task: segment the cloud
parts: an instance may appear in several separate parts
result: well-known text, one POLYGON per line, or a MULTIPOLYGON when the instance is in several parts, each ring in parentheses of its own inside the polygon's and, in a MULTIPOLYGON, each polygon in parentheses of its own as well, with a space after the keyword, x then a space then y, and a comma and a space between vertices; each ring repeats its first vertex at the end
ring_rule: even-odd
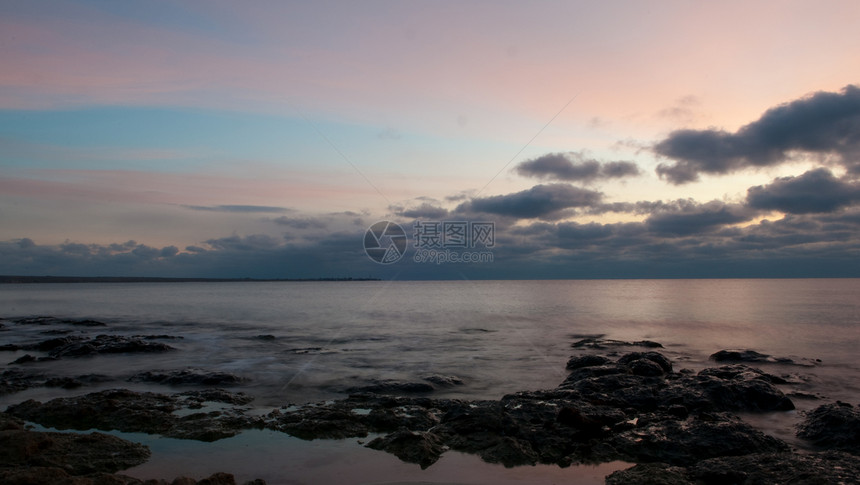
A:
POLYGON ((822 157, 833 155, 853 173, 860 173, 860 162, 856 159, 860 151, 860 87, 849 85, 840 92, 821 92, 769 109, 759 119, 740 128, 734 133, 716 129, 700 130, 676 130, 652 148, 660 156, 674 160, 672 164, 661 163, 657 168, 657 174, 675 185, 696 181, 701 174, 727 174, 747 168, 778 165, 790 159, 792 152, 804 152, 822 157))
POLYGON ((296 229, 323 229, 327 226, 326 222, 318 218, 302 217, 292 217, 282 216, 271 220, 277 224, 290 227, 296 229))
POLYGON ((201 211, 227 212, 242 213, 272 213, 291 212, 292 209, 280 207, 270 206, 244 205, 225 205, 207 206, 183 205, 183 207, 194 210, 201 211))
POLYGON ((615 161, 602 163, 596 160, 587 158, 581 153, 573 152, 565 153, 551 153, 526 161, 522 162, 515 167, 515 171, 521 175, 541 179, 551 179, 555 180, 589 182, 597 179, 616 178, 639 175, 641 172, 635 163, 627 161, 615 161))
POLYGON ((677 209, 659 211, 654 213, 646 219, 645 224, 649 231, 660 236, 684 236, 704 234, 718 229, 726 225, 734 224, 751 220, 753 213, 740 205, 728 205, 718 201, 713 201, 703 204, 699 204, 689 200, 686 204, 682 203, 677 209))
POLYGON ((547 185, 537 185, 529 189, 517 193, 479 198, 475 198, 458 206, 455 212, 465 212, 470 211, 524 219, 539 218, 556 218, 559 212, 565 209, 592 206, 600 203, 603 197, 602 193, 565 184, 549 184, 547 185))
POLYGON ((449 211, 444 208, 432 205, 431 203, 425 202, 420 205, 420 206, 408 209, 402 208, 392 208, 395 214, 399 216, 415 219, 436 220, 441 220, 449 215, 449 211))
POLYGON ((795 177, 784 177, 775 179, 771 184, 763 186, 757 186, 749 188, 747 194, 747 204, 752 208, 764 210, 776 210, 787 213, 798 214, 832 212, 860 201, 860 184, 838 179, 827 168, 819 168, 795 177))

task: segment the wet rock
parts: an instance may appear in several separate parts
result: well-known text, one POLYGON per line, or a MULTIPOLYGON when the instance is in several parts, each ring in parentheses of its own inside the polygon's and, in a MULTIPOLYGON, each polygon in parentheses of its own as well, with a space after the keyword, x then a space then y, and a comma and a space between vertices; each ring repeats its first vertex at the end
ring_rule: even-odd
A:
POLYGON ((386 451, 396 456, 405 462, 419 464, 424 470, 437 461, 446 448, 442 445, 442 439, 431 432, 411 431, 404 428, 388 435, 374 439, 365 446, 373 449, 386 451))
POLYGON ((351 393, 368 393, 394 395, 403 394, 430 393, 436 389, 430 384, 423 382, 411 382, 387 381, 377 381, 370 385, 347 388, 346 392, 351 393))
POLYGON ((770 484, 783 483, 825 484, 856 483, 860 473, 860 462, 852 455, 836 452, 808 454, 777 453, 769 454, 752 454, 740 456, 714 458, 702 461, 690 468, 688 475, 694 483, 707 483, 770 484))
POLYGON ((170 371, 148 371, 137 374, 128 379, 131 382, 150 382, 159 384, 176 386, 181 385, 208 385, 212 386, 235 385, 243 383, 246 380, 240 376, 226 372, 210 371, 194 368, 170 371))
POLYGON ((614 472, 606 477, 605 482, 606 485, 691 485, 694 483, 688 478, 688 472, 686 468, 682 467, 674 466, 663 463, 645 463, 638 464, 630 468, 614 472))
POLYGON ((88 356, 100 354, 131 353, 142 353, 163 352, 175 349, 164 343, 148 341, 141 338, 102 334, 90 339, 76 340, 58 346, 49 351, 49 356, 55 358, 88 356))
POLYGON ((581 356, 574 356, 569 359, 566 365, 566 370, 574 370, 586 367, 604 366, 611 363, 612 361, 606 357, 595 355, 585 355, 581 356))
POLYGON ((632 342, 608 339, 604 339, 599 337, 586 337, 571 344, 571 347, 576 348, 603 349, 611 347, 625 347, 636 346, 650 348, 663 348, 662 344, 653 341, 647 340, 636 341, 632 342))
POLYGON ((276 336, 269 334, 260 334, 262 335, 257 335, 255 338, 259 340, 268 341, 272 341, 276 340, 276 336))
POLYGON ((662 462, 674 465, 690 465, 700 460, 713 457, 788 451, 788 446, 778 439, 768 436, 730 415, 721 413, 706 419, 690 419, 682 421, 675 419, 662 419, 658 416, 652 421, 615 435, 608 440, 608 445, 626 461, 662 462))
POLYGON ((719 362, 732 362, 755 363, 768 363, 795 364, 797 363, 791 359, 782 357, 779 358, 757 352, 753 350, 720 350, 710 356, 710 359, 719 362))
POLYGON ((660 353, 652 351, 647 352, 635 352, 627 354, 618 359, 618 363, 621 364, 630 366, 632 363, 643 360, 655 363, 660 367, 662 371, 661 373, 671 373, 673 369, 671 361, 660 353))
POLYGON ((0 351, 17 351, 22 349, 22 347, 18 345, 12 344, 7 344, 0 346, 0 351))
POLYGON ((796 407, 787 396, 771 384, 765 374, 760 371, 742 365, 726 366, 716 369, 705 369, 699 372, 696 384, 715 408, 721 410, 764 412, 769 411, 783 411, 792 410, 796 407))
POLYGON ((860 409, 848 403, 838 402, 820 406, 807 414, 806 418, 798 427, 797 437, 807 440, 820 447, 847 451, 851 453, 860 455, 860 409))
POLYGON ((101 327, 108 326, 104 323, 99 321, 88 319, 79 319, 61 318, 50 316, 35 316, 33 317, 27 317, 12 319, 10 320, 16 324, 23 325, 73 325, 91 327, 101 327))
POLYGON ((40 386, 44 377, 40 374, 29 373, 16 369, 8 369, 0 373, 0 395, 18 392, 33 387, 40 386))
POLYGON ((151 456, 148 448, 142 445, 130 442, 114 436, 96 432, 86 434, 46 432, 36 432, 23 429, 19 423, 4 416, 3 431, 0 431, 0 465, 4 468, 29 467, 54 467, 59 468, 71 475, 83 475, 101 472, 111 473, 144 463, 151 456))
POLYGON ((227 391, 223 389, 214 388, 216 389, 207 389, 183 392, 175 395, 182 398, 185 405, 191 407, 191 403, 215 402, 236 405, 247 405, 253 401, 254 397, 241 392, 236 393, 227 391))
POLYGON ((435 385, 442 387, 453 387, 462 385, 465 383, 459 377, 453 376, 448 376, 442 375, 434 374, 432 375, 424 376, 423 379, 435 385))
POLYGON ((79 396, 54 399, 45 403, 30 400, 9 407, 6 412, 17 417, 58 429, 94 429, 157 434, 169 437, 207 441, 212 441, 236 435, 243 429, 263 426, 258 419, 245 416, 239 409, 221 409, 208 412, 188 413, 201 400, 195 396, 171 396, 147 392, 136 392, 123 389, 114 389, 79 396), (181 411, 182 415, 174 414, 181 411))
POLYGON ((10 361, 10 365, 14 365, 25 364, 32 362, 34 362, 38 360, 35 356, 28 354, 26 354, 11 362, 10 361))

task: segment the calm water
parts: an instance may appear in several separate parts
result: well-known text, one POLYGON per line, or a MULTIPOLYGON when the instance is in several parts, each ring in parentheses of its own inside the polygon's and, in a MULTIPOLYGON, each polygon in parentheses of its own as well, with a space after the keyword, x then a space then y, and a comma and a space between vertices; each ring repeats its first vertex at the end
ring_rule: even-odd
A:
MULTIPOLYGON (((195 367, 236 373, 250 380, 238 389, 257 396, 256 405, 262 408, 336 398, 347 388, 385 379, 415 382, 432 373, 459 377, 465 384, 436 395, 494 399, 518 390, 556 387, 565 377, 564 364, 572 352, 570 345, 581 335, 605 334, 607 338, 630 340, 650 339, 663 343, 677 367, 708 367, 707 355, 724 348, 744 348, 801 361, 822 359, 816 367, 778 366, 766 370, 799 376, 793 390, 816 392, 828 399, 860 402, 860 365, 856 353, 860 342, 860 279, 814 279, 806 280, 667 280, 237 283, 0 285, 0 317, 44 315, 98 319, 110 325, 98 332, 126 334, 171 334, 185 339, 169 342, 180 351, 151 355, 64 359, 61 366, 49 362, 32 365, 54 375, 106 374, 121 380, 143 370, 195 367)), ((42 341, 44 328, 17 326, 0 334, 1 343, 42 341)), ((784 438, 790 433, 791 418, 778 420, 754 418, 755 423, 784 438)), ((30 398, 54 397, 58 389, 37 389, 1 398, 3 405, 30 398)), ((4 351, 1 362, 13 361, 18 354, 4 351)), ((142 385, 116 382, 108 385, 143 389, 142 385)), ((795 401, 801 409, 820 404, 795 401)), ((431 475, 415 475, 429 481, 431 475)))

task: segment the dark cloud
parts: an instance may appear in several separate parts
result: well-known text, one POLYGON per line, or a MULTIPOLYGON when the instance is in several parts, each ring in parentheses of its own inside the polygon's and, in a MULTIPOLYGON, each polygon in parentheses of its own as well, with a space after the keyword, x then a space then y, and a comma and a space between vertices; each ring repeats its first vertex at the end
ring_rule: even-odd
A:
POLYGON ((657 211, 646 219, 645 224, 649 231, 661 236, 685 236, 703 234, 716 230, 726 225, 734 224, 747 221, 752 218, 752 212, 739 205, 727 205, 718 201, 714 201, 704 204, 700 204, 690 201, 674 210, 657 211))
POLYGON ((473 199, 458 206, 455 212, 475 212, 523 219, 540 218, 555 218, 559 212, 565 209, 592 206, 600 203, 603 197, 602 193, 565 184, 549 184, 545 185, 537 185, 529 189, 517 193, 473 199))
POLYGON ((217 250, 251 251, 271 249, 281 245, 281 241, 274 237, 264 234, 259 234, 244 236, 240 236, 235 234, 231 236, 206 240, 206 244, 217 250))
POLYGON ((246 205, 228 205, 206 206, 184 205, 183 207, 194 210, 201 211, 227 212, 250 213, 274 213, 291 212, 292 209, 280 207, 268 206, 246 205))
POLYGON ((555 180, 589 182, 597 179, 616 178, 639 175, 641 172, 635 163, 627 161, 600 162, 596 160, 587 158, 580 153, 573 152, 565 153, 551 153, 526 161, 522 162, 515 167, 515 171, 523 176, 555 180))
POLYGON ((836 178, 831 171, 825 168, 819 168, 805 173, 799 176, 778 178, 768 185, 748 188, 747 203, 751 208, 766 210, 776 210, 788 213, 799 214, 832 212, 860 201, 860 184, 836 178))
POLYGON ((657 174, 674 184, 681 184, 697 180, 700 174, 725 174, 746 168, 777 165, 789 159, 794 151, 804 152, 822 157, 834 156, 853 173, 860 173, 857 157, 860 152, 860 86, 847 86, 840 92, 818 92, 808 97, 796 100, 768 110, 759 119, 744 126, 734 133, 723 130, 677 130, 652 148, 658 155, 674 160, 671 164, 659 164, 657 174))

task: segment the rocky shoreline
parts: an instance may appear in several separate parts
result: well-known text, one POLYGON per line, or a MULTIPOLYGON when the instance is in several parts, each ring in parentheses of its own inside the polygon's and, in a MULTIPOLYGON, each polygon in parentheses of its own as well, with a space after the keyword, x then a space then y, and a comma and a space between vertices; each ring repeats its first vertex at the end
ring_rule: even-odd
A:
MULTIPOLYGON (((734 413, 780 413, 795 409, 794 401, 777 386, 787 384, 785 378, 748 365, 762 362, 782 366, 815 366, 815 361, 797 362, 748 350, 722 350, 710 356, 715 366, 697 371, 676 368, 656 341, 623 342, 590 335, 574 342, 565 380, 553 389, 512 393, 495 401, 433 398, 434 386, 463 385, 456 376, 432 376, 422 383, 386 382, 352 388, 343 399, 299 406, 285 406, 264 414, 250 407, 252 396, 215 387, 243 385, 243 377, 200 369, 152 370, 130 376, 127 381, 192 386, 193 390, 171 393, 142 392, 119 388, 42 401, 28 400, 8 407, 0 416, 0 483, 152 484, 235 483, 233 476, 223 473, 198 481, 188 478, 143 481, 118 473, 149 459, 147 447, 102 433, 49 433, 27 429, 25 421, 56 429, 140 432, 174 438, 213 442, 251 429, 269 429, 307 440, 322 439, 370 438, 366 445, 427 469, 449 450, 473 454, 485 461, 509 467, 540 464, 566 466, 621 461, 636 464, 606 477, 606 484, 651 483, 680 484, 731 483, 859 483, 860 466, 860 408, 841 402, 824 403, 805 414, 796 436, 809 445, 800 451, 744 422, 734 413)), ((75 388, 101 382, 98 375, 58 378, 26 370, 29 363, 113 353, 168 352, 176 350, 162 341, 181 337, 100 335, 94 337, 75 334, 22 345, 7 344, 1 350, 41 352, 45 356, 14 360, 0 376, 0 395, 40 386, 75 388)), ((4 322, 19 325, 101 327, 100 322, 39 318, 4 322)))

